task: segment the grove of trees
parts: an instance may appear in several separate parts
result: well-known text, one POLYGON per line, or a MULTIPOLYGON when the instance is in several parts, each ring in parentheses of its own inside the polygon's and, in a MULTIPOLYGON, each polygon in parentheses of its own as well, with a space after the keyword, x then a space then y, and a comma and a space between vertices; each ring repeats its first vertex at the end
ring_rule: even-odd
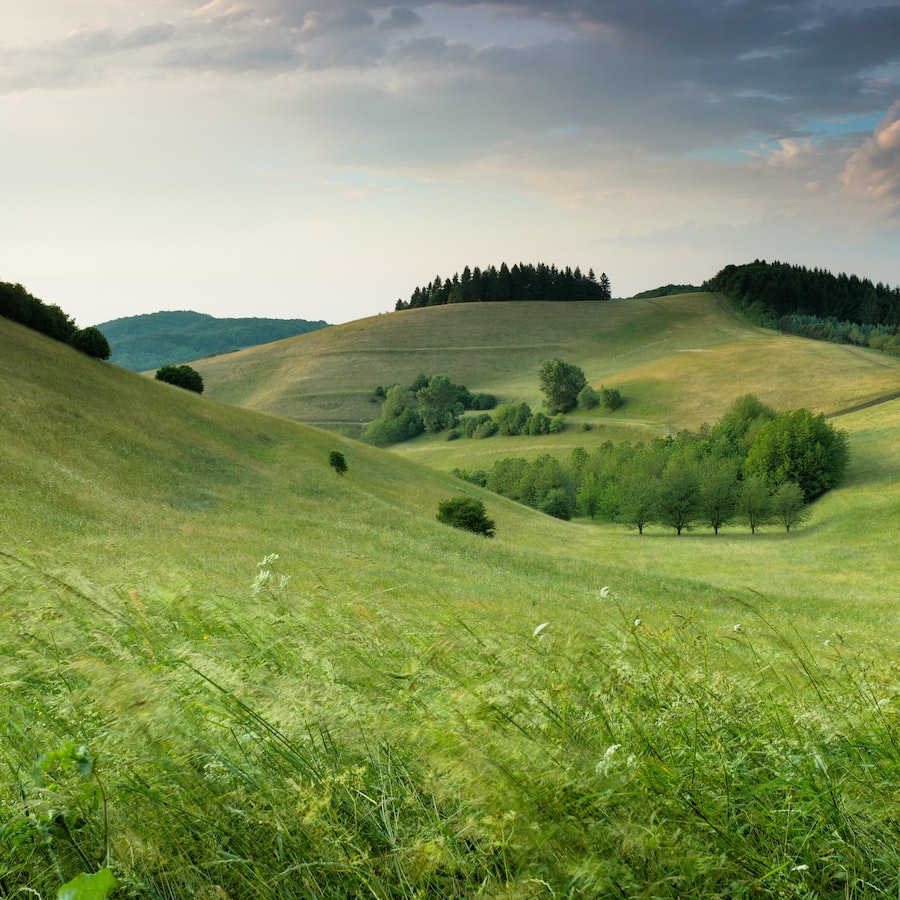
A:
POLYGON ((438 275, 428 284, 415 288, 408 301, 398 300, 394 309, 400 310, 453 303, 511 301, 556 301, 611 300, 611 288, 609 279, 604 272, 598 279, 591 268, 585 276, 579 267, 559 269, 554 265, 517 263, 510 268, 504 261, 499 268, 492 266, 485 269, 465 267, 462 272, 443 279, 438 275))
POLYGON ((590 453, 580 447, 574 449, 566 465, 548 454, 529 461, 518 457, 497 460, 487 471, 456 471, 457 475, 510 498, 564 519, 577 513, 595 519, 624 523, 642 532, 651 522, 673 529, 678 534, 694 526, 710 527, 716 534, 725 525, 741 521, 754 532, 762 525, 778 521, 787 531, 805 520, 806 504, 837 484, 845 472, 849 454, 846 434, 805 409, 779 414, 750 394, 736 400, 717 424, 703 427, 698 434, 684 432, 673 438, 658 438, 647 444, 604 444, 590 453))
POLYGON ((362 439, 379 446, 383 446, 409 440, 424 432, 435 433, 456 428, 463 412, 470 409, 479 410, 494 408, 497 399, 491 394, 470 392, 465 386, 452 383, 446 375, 427 376, 422 374, 408 387, 396 384, 385 389, 379 386, 374 395, 384 397, 380 416, 368 424, 361 435, 362 439))

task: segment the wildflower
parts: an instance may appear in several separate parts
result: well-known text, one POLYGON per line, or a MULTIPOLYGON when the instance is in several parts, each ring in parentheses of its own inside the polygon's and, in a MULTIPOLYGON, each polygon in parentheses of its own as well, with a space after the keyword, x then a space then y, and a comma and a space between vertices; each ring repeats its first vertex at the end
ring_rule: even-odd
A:
POLYGON ((616 754, 621 748, 621 744, 611 744, 605 751, 602 760, 599 761, 595 767, 595 773, 598 775, 607 775, 613 766, 614 762, 614 758, 616 754))
POLYGON ((810 867, 806 864, 800 864, 793 867, 790 871, 793 872, 806 872, 810 867))
POLYGON ((609 586, 605 586, 600 589, 599 596, 602 600, 608 597, 610 590, 609 586))
POLYGON ((541 635, 544 630, 549 626, 549 622, 545 622, 540 624, 535 628, 533 633, 533 637, 537 637, 541 635))
POLYGON ((738 623, 733 626, 733 631, 737 633, 739 633, 743 631, 742 624, 738 623))
POLYGON ((634 628, 640 628, 642 624, 642 620, 639 618, 635 618, 633 624, 634 628))

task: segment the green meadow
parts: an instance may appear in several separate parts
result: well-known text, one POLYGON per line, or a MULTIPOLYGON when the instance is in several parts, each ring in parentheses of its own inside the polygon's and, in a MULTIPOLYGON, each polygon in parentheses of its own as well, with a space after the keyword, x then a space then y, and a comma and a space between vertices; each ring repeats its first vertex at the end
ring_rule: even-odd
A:
POLYGON ((198 364, 210 395, 199 396, 91 359, 0 318, 0 475, 0 681, 0 896, 52 896, 80 873, 109 872, 117 881, 112 897, 898 897, 900 888, 900 680, 896 663, 900 452, 900 362, 878 354, 777 336, 744 324, 713 296, 603 304, 491 304, 413 310, 364 320, 198 364), (776 407, 822 410, 850 435, 851 462, 843 484, 820 499, 801 529, 673 533, 552 519, 453 478, 447 471, 485 454, 559 452, 596 441, 663 434, 715 420, 734 398, 749 391, 776 407), (418 440, 385 452, 303 422, 345 426, 377 415, 370 390, 426 372, 538 406, 536 366, 551 354, 581 364, 592 383, 619 387, 627 405, 546 439, 418 440), (461 492, 481 498, 498 527, 493 540, 445 527, 434 520, 438 503, 461 492), (340 477, 327 464, 331 449, 344 452, 350 471, 340 477))

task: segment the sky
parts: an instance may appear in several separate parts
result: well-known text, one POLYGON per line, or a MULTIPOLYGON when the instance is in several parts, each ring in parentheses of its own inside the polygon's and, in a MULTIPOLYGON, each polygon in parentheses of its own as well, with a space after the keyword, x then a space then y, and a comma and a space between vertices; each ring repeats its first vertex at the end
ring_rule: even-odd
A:
POLYGON ((411 0, 399 6, 353 0, 0 0, 0 281, 19 282, 45 302, 57 304, 81 326, 158 310, 189 309, 224 317, 259 316, 345 322, 391 310, 417 287, 475 266, 540 262, 607 273, 616 298, 670 283, 700 284, 726 265, 766 259, 828 269, 900 286, 900 3, 877 0, 528 0, 489 2, 411 0))

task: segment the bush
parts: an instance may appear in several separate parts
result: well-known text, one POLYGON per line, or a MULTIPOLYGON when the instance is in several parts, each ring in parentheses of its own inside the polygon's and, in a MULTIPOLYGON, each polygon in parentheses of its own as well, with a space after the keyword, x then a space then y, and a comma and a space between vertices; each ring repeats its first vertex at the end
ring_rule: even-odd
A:
POLYGON ((438 507, 437 520, 442 523, 489 537, 493 537, 495 533, 495 522, 487 517, 483 501, 470 497, 457 497, 441 501, 438 507))
POLYGON ((588 384, 578 393, 578 406, 586 411, 594 408, 600 403, 600 394, 588 384))
POLYGON ((329 454, 329 465, 340 475, 345 474, 348 469, 348 466, 344 454, 338 450, 332 450, 329 454))
POLYGON ((70 346, 92 358, 103 360, 109 359, 111 351, 108 341, 103 332, 93 326, 82 329, 78 329, 67 339, 70 346))
POLYGON ((614 411, 623 405, 624 402, 618 389, 601 387, 600 395, 603 406, 610 411, 614 411))
POLYGON ((160 368, 155 375, 156 379, 197 393, 202 394, 204 387, 202 376, 198 372, 188 365, 181 365, 177 366, 167 365, 160 368))

